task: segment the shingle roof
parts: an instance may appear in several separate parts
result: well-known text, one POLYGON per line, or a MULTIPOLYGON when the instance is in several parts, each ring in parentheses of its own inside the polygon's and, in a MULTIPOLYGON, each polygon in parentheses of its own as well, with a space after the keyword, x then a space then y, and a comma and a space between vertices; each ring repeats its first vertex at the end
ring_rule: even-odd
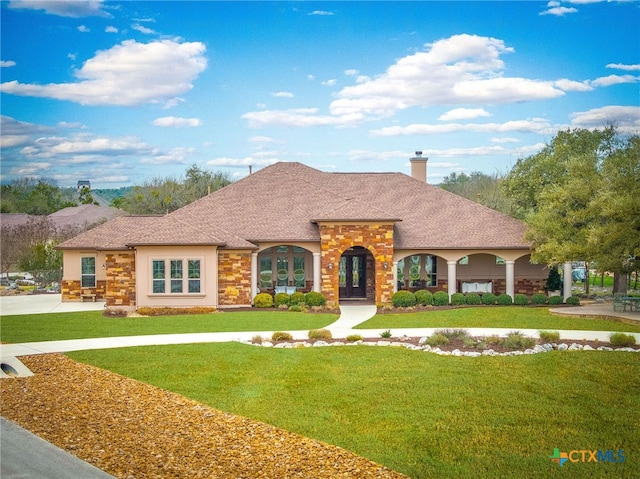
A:
POLYGON ((358 221, 395 222, 395 249, 490 248, 527 248, 528 244, 523 239, 525 225, 519 221, 476 203, 400 173, 325 173, 298 163, 276 163, 163 217, 131 217, 117 218, 61 245, 62 248, 129 246, 147 244, 216 244, 230 248, 250 248, 263 241, 284 242, 316 242, 320 240, 318 221, 358 221))

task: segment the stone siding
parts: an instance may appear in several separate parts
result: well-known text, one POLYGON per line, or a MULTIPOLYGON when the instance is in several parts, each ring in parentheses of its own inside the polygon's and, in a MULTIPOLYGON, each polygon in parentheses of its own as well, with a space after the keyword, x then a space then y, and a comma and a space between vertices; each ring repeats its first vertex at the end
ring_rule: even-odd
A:
POLYGON ((121 253, 107 253, 105 258, 106 274, 106 293, 105 298, 107 307, 135 308, 136 304, 136 286, 135 263, 135 253, 131 252, 121 253))
POLYGON ((96 301, 105 300, 106 282, 107 281, 101 280, 96 281, 96 287, 92 288, 81 288, 81 280, 63 280, 61 284, 62 301, 67 302, 82 301, 82 295, 95 295, 96 301))
POLYGON ((220 251, 218 257, 218 304, 221 306, 247 306, 251 305, 251 252, 228 252, 220 251))
POLYGON ((367 289, 372 292, 366 295, 380 304, 390 303, 393 292, 393 224, 366 223, 362 224, 322 223, 320 227, 322 260, 321 271, 322 292, 325 296, 329 304, 337 304, 339 300, 339 274, 338 267, 341 256, 349 248, 358 246, 365 247, 373 256, 373 262, 367 262, 367 289), (332 268, 328 268, 331 263, 332 268))

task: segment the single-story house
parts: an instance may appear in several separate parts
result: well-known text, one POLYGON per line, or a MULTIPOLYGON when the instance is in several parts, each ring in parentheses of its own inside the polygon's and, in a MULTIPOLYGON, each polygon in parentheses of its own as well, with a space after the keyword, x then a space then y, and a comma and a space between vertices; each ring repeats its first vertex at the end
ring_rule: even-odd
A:
POLYGON ((548 272, 545 266, 530 263, 530 244, 523 240, 525 229, 523 222, 426 183, 427 157, 411 158, 411 176, 401 173, 326 173, 296 162, 284 162, 273 164, 165 216, 124 216, 113 219, 59 245, 64 254, 63 301, 79 301, 85 296, 105 300, 107 307, 133 309, 140 307, 248 307, 259 292, 320 291, 331 305, 345 300, 368 300, 384 305, 398 289, 462 292, 525 293, 543 292, 548 272))

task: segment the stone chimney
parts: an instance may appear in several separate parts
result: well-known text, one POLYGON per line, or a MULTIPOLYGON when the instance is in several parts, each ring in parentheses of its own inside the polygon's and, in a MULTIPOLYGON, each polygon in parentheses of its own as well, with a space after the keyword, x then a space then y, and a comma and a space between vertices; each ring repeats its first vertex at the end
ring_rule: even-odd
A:
POLYGON ((426 183, 427 181, 427 165, 428 157, 422 157, 422 151, 415 151, 415 157, 410 159, 411 167, 411 176, 414 178, 426 183))

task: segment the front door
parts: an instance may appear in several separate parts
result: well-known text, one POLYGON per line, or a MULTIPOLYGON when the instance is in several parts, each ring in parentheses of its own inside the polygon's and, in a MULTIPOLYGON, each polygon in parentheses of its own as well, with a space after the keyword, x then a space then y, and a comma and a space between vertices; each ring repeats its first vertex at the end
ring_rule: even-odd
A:
POLYGON ((366 298, 366 251, 358 250, 353 251, 349 250, 343 254, 340 260, 339 267, 339 291, 340 299, 361 298, 366 298))

